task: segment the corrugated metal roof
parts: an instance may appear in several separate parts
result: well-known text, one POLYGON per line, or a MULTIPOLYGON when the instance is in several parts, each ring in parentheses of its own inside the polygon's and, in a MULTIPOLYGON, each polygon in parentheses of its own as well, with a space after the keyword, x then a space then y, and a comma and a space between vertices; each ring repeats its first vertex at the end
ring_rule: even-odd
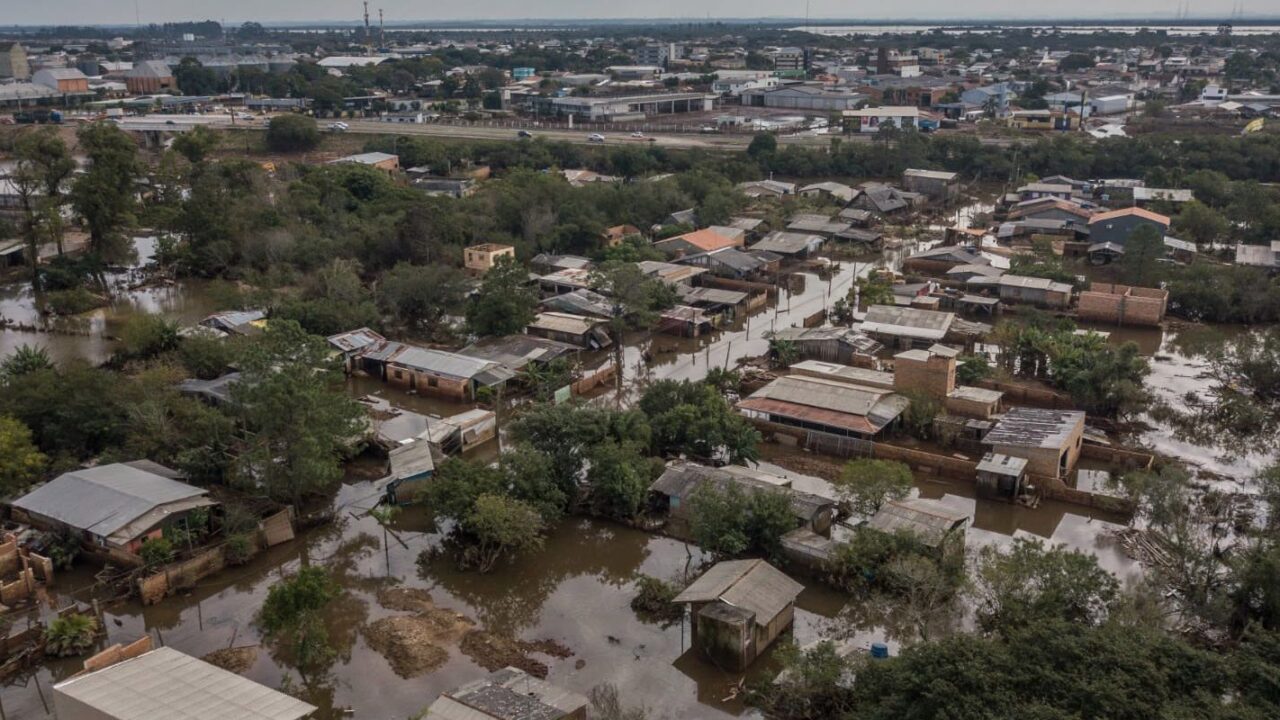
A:
POLYGON ((757 470, 739 466, 727 466, 715 468, 685 461, 672 461, 661 476, 651 484, 649 491, 686 501, 705 485, 711 485, 723 493, 731 485, 750 492, 772 492, 786 494, 794 515, 806 524, 810 523, 822 509, 834 506, 835 501, 815 494, 802 492, 791 488, 788 479, 757 470))
POLYGON ((117 720, 297 720, 313 713, 316 707, 171 648, 163 647, 91 673, 73 678, 54 686, 55 699, 64 696, 117 720))
POLYGON ((944 339, 955 317, 952 313, 923 310, 914 308, 883 305, 872 305, 867 311, 861 328, 864 332, 911 337, 934 340, 944 339))
POLYGON ((455 690, 444 693, 430 706, 425 717, 430 720, 438 718, 445 720, 559 720, 585 708, 589 702, 584 696, 548 683, 512 666, 495 671, 486 677, 465 684, 455 690))
POLYGON ((588 333, 595 327, 601 324, 600 320, 572 314, 555 312, 544 312, 537 315, 527 327, 557 332, 581 335, 588 333))
POLYGON ((887 396, 893 394, 889 390, 868 387, 821 378, 798 376, 785 376, 775 380, 751 395, 752 398, 765 398, 866 417, 887 396))
POLYGON ((472 379, 483 373, 496 367, 496 363, 454 353, 408 345, 401 345, 397 352, 388 358, 388 362, 437 374, 466 379, 472 379))
POLYGON ((151 471, 121 463, 117 463, 65 473, 15 501, 13 506, 55 520, 68 526, 106 537, 160 506, 207 494, 206 490, 189 485, 151 471))
POLYGON ((342 353, 359 351, 385 341, 385 337, 366 327, 337 334, 327 338, 328 343, 342 353))
POLYGON ((969 516, 950 511, 937 505, 918 500, 898 501, 892 500, 885 503, 867 523, 869 527, 891 534, 901 531, 909 532, 915 535, 928 546, 937 547, 951 531, 963 525, 969 516))
POLYGON ((1006 412, 983 438, 983 444, 1038 448, 1060 448, 1066 443, 1076 428, 1083 426, 1086 415, 1083 411, 1054 410, 1034 408, 1016 407, 1006 412))
POLYGON ((675 598, 672 602, 683 603, 709 602, 719 600, 728 604, 755 613, 755 623, 764 627, 789 604, 794 602, 804 587, 763 560, 754 559, 721 562, 711 568, 675 598))

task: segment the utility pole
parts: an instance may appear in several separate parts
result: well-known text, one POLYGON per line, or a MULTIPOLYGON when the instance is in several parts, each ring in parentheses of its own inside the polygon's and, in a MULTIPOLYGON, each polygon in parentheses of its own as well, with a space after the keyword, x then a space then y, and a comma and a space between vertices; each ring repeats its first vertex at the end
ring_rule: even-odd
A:
POLYGON ((363 5, 364 35, 366 54, 371 54, 371 36, 369 15, 368 0, 364 0, 363 5))
POLYGON ((378 11, 380 32, 379 39, 379 49, 386 48, 385 37, 385 31, 383 19, 383 11, 380 7, 378 11))

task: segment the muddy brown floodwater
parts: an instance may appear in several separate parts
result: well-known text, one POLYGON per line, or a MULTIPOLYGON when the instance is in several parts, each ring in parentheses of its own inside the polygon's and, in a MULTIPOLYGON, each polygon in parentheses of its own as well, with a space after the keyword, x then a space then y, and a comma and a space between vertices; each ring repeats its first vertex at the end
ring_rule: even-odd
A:
MULTIPOLYGON (((419 557, 442 542, 422 508, 408 508, 385 529, 366 513, 377 495, 355 470, 337 497, 338 523, 308 532, 153 608, 125 601, 106 606, 108 642, 129 641, 143 634, 195 656, 213 656, 242 666, 247 677, 301 696, 321 708, 320 718, 398 719, 416 715, 440 692, 479 676, 491 653, 513 652, 533 667, 545 666, 551 681, 583 693, 602 681, 615 683, 628 703, 644 703, 666 718, 719 718, 754 715, 733 694, 741 675, 722 671, 689 652, 686 625, 663 627, 639 621, 629 606, 639 574, 675 579, 708 559, 694 546, 607 523, 571 518, 554 529, 542 551, 486 575, 458 571, 447 553, 419 557), (345 592, 327 617, 338 656, 323 676, 300 678, 286 655, 261 644, 253 618, 273 583, 307 563, 333 567, 345 592)), ((844 260, 829 280, 804 272, 802 284, 734 327, 697 339, 629 332, 623 350, 626 403, 647 383, 659 379, 701 379, 710 367, 733 367, 739 359, 766 353, 768 330, 795 325, 845 295, 856 278, 879 266, 899 267, 902 257, 925 244, 911 243, 858 262, 844 260)), ((915 493, 970 515, 968 551, 1034 536, 1094 554, 1105 567, 1128 581, 1142 571, 1106 538, 1124 520, 1049 501, 1034 509, 975 498, 972 486, 920 476, 915 493)), ((190 324, 214 308, 203 284, 185 283, 172 287, 124 292, 110 307, 82 317, 55 321, 52 327, 84 334, 0 331, 0 356, 23 343, 47 346, 56 359, 104 360, 114 348, 108 336, 133 311, 161 312, 190 324)), ((1113 342, 1136 341, 1153 362, 1152 388, 1167 400, 1208 389, 1202 374, 1203 349, 1239 330, 1172 323, 1168 329, 1139 330, 1104 327, 1113 342)), ((3 709, 8 718, 50 718, 49 686, 79 669, 75 660, 53 662, 0 688, 3 709)), ((1180 442, 1158 424, 1135 440, 1227 477, 1248 477, 1267 457, 1222 458, 1216 450, 1180 442)), ((844 596, 807 580, 792 633, 801 644, 830 636, 839 624, 833 618, 852 610, 844 596)), ((799 489, 826 492, 837 463, 803 452, 771 445, 764 447, 764 468, 791 477, 799 489)), ((415 412, 449 415, 472 407, 400 392, 368 378, 352 378, 348 387, 352 395, 376 394, 415 412)), ((28 288, 19 284, 0 287, 0 315, 26 323, 39 323, 28 288)), ((88 600, 93 571, 82 568, 60 576, 55 590, 61 597, 88 600)), ((888 639, 895 653, 898 647, 894 634, 872 623, 858 627, 855 643, 888 639)), ((761 677, 776 669, 769 653, 749 673, 761 677)), ((471 451, 476 459, 496 458, 497 441, 471 451)), ((956 211, 958 219, 987 208, 977 205, 956 211)), ((138 248, 144 257, 151 246, 143 239, 138 248)), ((615 401, 609 389, 597 401, 615 401)))

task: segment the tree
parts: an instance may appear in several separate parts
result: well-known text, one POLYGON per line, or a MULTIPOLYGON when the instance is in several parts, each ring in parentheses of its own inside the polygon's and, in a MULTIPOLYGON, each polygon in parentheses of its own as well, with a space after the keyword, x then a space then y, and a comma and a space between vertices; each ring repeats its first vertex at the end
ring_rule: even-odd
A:
POLYGON ((619 442, 607 440, 590 449, 588 456, 587 481, 591 488, 592 509, 598 515, 623 520, 629 520, 637 516, 643 508, 648 495, 648 488, 655 478, 652 472, 652 466, 647 462, 634 442, 619 442))
POLYGON ((339 589, 328 571, 320 567, 311 566, 301 568, 295 575, 272 584, 256 619, 267 639, 280 644, 292 651, 298 668, 303 674, 323 668, 333 659, 334 651, 330 643, 329 632, 322 620, 321 613, 339 594, 339 589))
POLYGON ((965 354, 958 358, 959 362, 957 366, 956 377, 957 381, 964 384, 974 384, 989 377, 992 373, 992 369, 985 355, 973 355, 965 354))
POLYGON ((474 540, 464 551, 464 562, 475 567, 479 572, 486 573, 493 569, 500 560, 540 548, 542 544, 544 525, 541 517, 533 507, 522 501, 501 495, 485 494, 477 498, 471 511, 463 520, 464 529, 474 540))
MULTIPOLYGON (((20 207, 23 213, 23 230, 28 240, 28 254, 35 258, 40 241, 54 242, 60 256, 63 252, 62 213, 64 183, 75 170, 76 164, 60 135, 52 128, 41 128, 33 132, 24 133, 18 137, 14 148, 17 164, 11 178, 18 195, 20 207)), ((38 265, 34 260, 31 264, 34 283, 38 285, 38 265)))
POLYGON ((219 87, 218 79, 213 71, 205 67, 196 58, 188 56, 181 59, 173 71, 174 78, 180 91, 185 95, 194 96, 204 96, 217 94, 219 87))
POLYGON ((382 277, 380 299, 385 309, 392 313, 406 327, 416 330, 424 330, 429 334, 437 330, 445 315, 462 305, 470 285, 464 275, 453 266, 438 264, 422 266, 401 262, 382 277))
POLYGON ((349 442, 361 431, 364 414, 360 406, 343 391, 341 374, 324 339, 306 334, 296 322, 284 320, 270 322, 265 332, 245 348, 241 361, 242 379, 232 387, 232 404, 247 433, 247 444, 236 460, 236 472, 241 483, 260 486, 271 496, 299 507, 306 495, 335 483, 342 477, 340 462, 349 442))
POLYGON ((1202 247, 1218 241, 1226 235, 1230 228, 1229 224, 1221 214, 1212 208, 1198 201, 1192 201, 1184 205, 1174 221, 1174 227, 1176 231, 1202 247))
POLYGON ((981 627, 989 631, 1005 631, 1057 620, 1078 624, 1097 625, 1104 621, 1117 595, 1119 584, 1115 577, 1098 566, 1095 558, 1077 551, 1057 547, 1047 548, 1042 541, 1017 538, 1007 552, 990 545, 980 553, 978 576, 979 580, 977 618, 981 627))
POLYGON ((42 476, 49 459, 34 446, 30 429, 20 421, 10 417, 0 416, 0 494, 10 495, 37 481, 42 476))
POLYGON ((1117 263, 1122 278, 1126 283, 1146 287, 1154 286, 1160 268, 1156 261, 1161 258, 1165 257, 1166 253, 1162 235, 1156 228, 1148 224, 1143 224, 1132 233, 1124 244, 1125 251, 1117 263))
POLYGON ((271 151, 289 153, 307 151, 315 148, 320 143, 320 135, 315 119, 306 116, 294 114, 286 114, 273 117, 269 122, 266 137, 266 145, 271 151))
POLYGON ((498 336, 520 333, 535 317, 537 298, 535 291, 529 286, 527 270, 512 258, 501 257, 486 274, 475 296, 466 311, 467 322, 472 332, 482 336, 498 336))
POLYGON ((765 132, 761 132, 754 135, 747 149, 747 154, 754 159, 758 159, 776 153, 778 144, 776 136, 771 133, 765 132))
POLYGON ((782 536, 794 529, 799 523, 785 494, 763 490, 744 491, 739 486, 731 484, 721 488, 709 483, 697 488, 690 499, 690 534, 702 549, 721 557, 731 557, 753 552, 775 557, 780 550, 782 536))
POLYGON ((648 418, 652 430, 651 453, 662 457, 680 455, 701 459, 724 458, 733 463, 757 459, 760 435, 746 419, 734 411, 722 395, 709 385, 687 381, 662 380, 651 385, 640 399, 639 408, 648 418))
POLYGON ((901 499, 909 494, 914 485, 913 476, 909 466, 901 462, 875 459, 856 459, 846 463, 835 485, 843 500, 850 505, 853 512, 866 517, 874 515, 886 501, 901 499))
POLYGON ((204 125, 197 125, 191 130, 175 137, 171 146, 173 150, 181 155, 194 165, 201 164, 217 146, 220 139, 216 133, 204 125))
POLYGON ((89 249, 92 260, 99 265, 124 254, 126 232, 134 226, 137 201, 136 184, 141 176, 141 170, 137 157, 137 147, 133 140, 113 123, 89 123, 81 126, 77 133, 79 148, 89 158, 89 169, 76 180, 70 195, 73 206, 88 228, 90 237, 89 249))
POLYGON ((324 336, 378 324, 380 317, 371 293, 361 280, 361 267, 358 261, 337 258, 305 279, 301 296, 288 298, 273 312, 273 317, 296 320, 306 331, 324 336))

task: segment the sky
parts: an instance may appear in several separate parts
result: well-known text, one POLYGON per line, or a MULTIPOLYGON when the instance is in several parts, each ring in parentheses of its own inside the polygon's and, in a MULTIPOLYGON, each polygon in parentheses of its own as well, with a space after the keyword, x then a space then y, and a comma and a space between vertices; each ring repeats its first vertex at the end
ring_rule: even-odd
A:
MULTIPOLYGON (((133 24, 138 17, 142 23, 210 19, 235 24, 249 19, 261 22, 359 20, 363 8, 359 0, 122 0, 55 0, 37 3, 27 0, 3 0, 0 4, 0 24, 133 24)), ((806 0, 648 0, 642 4, 605 0, 468 0, 464 2, 425 2, 421 0, 370 0, 370 9, 375 23, 377 8, 382 7, 387 21, 548 18, 563 19, 658 18, 701 19, 723 17, 805 17, 806 0)), ((915 0, 909 6, 912 18, 921 21, 944 18, 1023 19, 1074 17, 1167 20, 1174 17, 1182 0, 1077 0, 1057 6, 1013 3, 1008 0, 915 0)), ((855 18, 863 22, 902 18, 903 6, 872 0, 808 0, 808 15, 813 18, 855 18)), ((1280 15, 1280 3, 1275 0, 1196 0, 1190 3, 1194 17, 1227 16, 1243 4, 1244 15, 1280 15)))

